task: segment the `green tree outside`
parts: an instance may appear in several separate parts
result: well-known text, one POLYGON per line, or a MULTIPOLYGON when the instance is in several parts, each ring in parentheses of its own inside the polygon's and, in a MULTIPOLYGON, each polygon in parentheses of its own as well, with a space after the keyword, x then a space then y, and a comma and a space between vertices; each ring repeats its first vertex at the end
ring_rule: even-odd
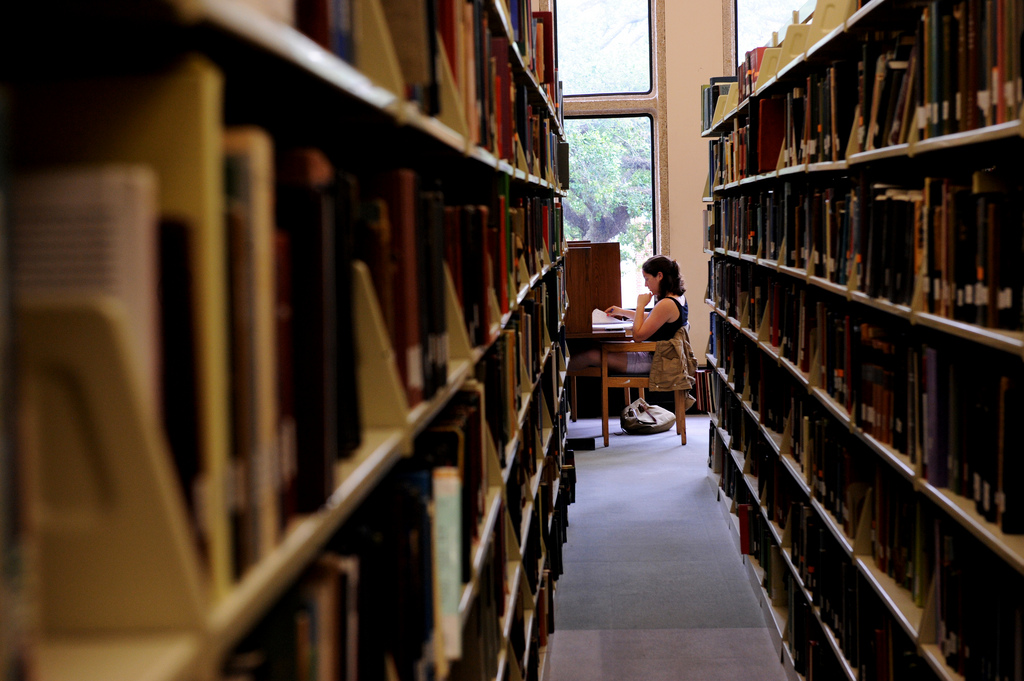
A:
POLYGON ((565 230, 567 239, 600 242, 619 242, 623 265, 624 303, 628 304, 627 296, 635 295, 641 264, 654 253, 652 184, 653 180, 651 120, 647 117, 579 119, 566 120, 566 134, 570 147, 570 186, 564 206, 565 230))

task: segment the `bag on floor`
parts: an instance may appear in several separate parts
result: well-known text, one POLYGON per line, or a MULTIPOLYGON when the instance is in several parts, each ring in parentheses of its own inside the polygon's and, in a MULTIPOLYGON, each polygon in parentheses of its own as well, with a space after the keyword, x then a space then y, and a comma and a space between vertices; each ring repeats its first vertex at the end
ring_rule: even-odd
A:
POLYGON ((663 432, 671 428, 675 424, 676 416, 670 411, 655 405, 650 405, 641 397, 625 407, 620 416, 620 426, 626 433, 634 435, 643 435, 663 432))

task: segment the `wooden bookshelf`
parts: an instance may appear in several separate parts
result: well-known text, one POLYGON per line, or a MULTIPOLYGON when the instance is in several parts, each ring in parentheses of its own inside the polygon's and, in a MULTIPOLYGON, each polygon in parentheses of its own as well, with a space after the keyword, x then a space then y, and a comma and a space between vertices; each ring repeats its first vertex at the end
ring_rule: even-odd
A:
MULTIPOLYGON (((976 362, 979 376, 995 385, 1019 387, 1024 379, 1023 321, 986 312, 990 288, 979 289, 980 310, 969 296, 941 301, 934 288, 974 286, 950 268, 963 251, 982 259, 978 277, 1004 277, 997 250, 989 250, 985 222, 963 219, 964 243, 950 244, 950 264, 937 272, 892 264, 915 257, 915 241, 901 237, 919 225, 918 254, 934 253, 942 233, 933 222, 891 222, 891 260, 884 266, 863 242, 847 241, 845 253, 833 242, 850 234, 830 220, 852 205, 844 201, 856 194, 865 235, 876 227, 883 210, 925 205, 925 181, 953 186, 964 206, 981 205, 988 178, 1012 178, 993 195, 992 206, 1020 199, 1019 173, 1011 160, 1022 150, 1019 108, 993 105, 988 125, 980 111, 975 129, 921 127, 914 118, 899 138, 883 128, 877 149, 856 140, 857 128, 836 131, 837 159, 821 159, 804 150, 768 175, 745 171, 736 133, 756 120, 750 113, 764 97, 793 97, 795 89, 823 80, 837 64, 858 65, 868 35, 888 45, 904 35, 907 50, 922 17, 921 9, 884 0, 851 4, 840 28, 833 28, 762 82, 746 104, 723 112, 705 133, 733 174, 712 182, 714 200, 705 247, 712 262, 709 302, 718 314, 712 318, 717 407, 712 457, 722 442, 737 448, 708 479, 735 503, 758 505, 765 537, 781 551, 791 580, 806 602, 831 595, 817 592, 813 580, 804 581, 798 539, 806 522, 831 573, 818 577, 836 581, 850 570, 858 576, 858 611, 893 633, 891 639, 926 678, 965 679, 953 660, 965 639, 942 638, 950 603, 965 603, 974 593, 993 612, 1020 612, 1019 581, 1022 570, 1021 534, 1003 532, 1002 522, 1013 521, 1015 490, 1007 480, 998 490, 1008 504, 1001 522, 991 503, 989 478, 1018 443, 1006 441, 1003 422, 979 414, 1000 414, 1011 404, 997 389, 962 399, 944 381, 951 352, 976 362), (924 431, 924 418, 935 393, 952 404, 945 416, 953 426, 924 431), (780 503, 801 510, 802 520, 780 528, 768 510, 780 503), (939 446, 955 457, 947 483, 934 481, 947 463, 933 454, 939 446), (941 360, 943 383, 927 390, 924 372, 941 360), (892 387, 873 393, 878 375, 864 373, 868 365, 893 379, 892 387), (867 491, 860 512, 848 507, 854 484, 867 491), (870 356, 857 353, 868 344, 863 331, 888 349, 870 356), (756 334, 731 316, 749 305, 756 334), (962 568, 962 587, 949 587, 945 567, 962 568), (815 213, 827 194, 833 214, 815 213), (786 424, 782 434, 765 427, 771 419, 786 424), (891 534, 895 522, 908 534, 891 534), (768 482, 776 499, 759 488, 768 482)), ((989 642, 1000 636, 1019 636, 1017 625, 973 611, 957 624, 971 649, 966 678, 977 677, 976 660, 1007 668, 989 642)), ((814 640, 834 657, 836 678, 856 679, 863 670, 849 664, 844 638, 827 626, 821 610, 812 609, 820 626, 814 640)), ((1012 275, 990 281, 1008 299, 1021 300, 1024 292, 1012 275)), ((766 608, 763 567, 750 555, 752 586, 766 608)), ((950 385, 964 391, 962 375, 949 368, 950 385)), ((800 640, 779 643, 797 660, 800 640)), ((1019 215, 1009 219, 1015 250, 1019 215)), ((871 60, 890 48, 879 45, 871 60)), ((1006 93, 1020 84, 1007 79, 1006 93)))
MULTIPOLYGON (((325 551, 332 552, 418 453, 418 442, 467 392, 483 394, 488 365, 515 340, 533 351, 528 369, 514 353, 503 376, 520 388, 503 433, 493 434, 483 405, 476 412, 482 429, 483 505, 470 548, 470 575, 459 588, 457 618, 462 647, 479 644, 467 623, 489 616, 483 594, 494 590, 494 561, 502 562, 509 592, 503 619, 494 622, 497 680, 509 666, 512 680, 542 674, 547 652, 529 654, 539 627, 534 614, 526 623, 526 650, 513 651, 510 633, 517 605, 537 612, 541 592, 527 579, 553 567, 569 496, 555 477, 553 505, 541 519, 541 474, 547 464, 559 476, 564 459, 564 358, 554 340, 564 320, 561 197, 552 157, 520 165, 513 148, 500 151, 496 130, 484 130, 482 145, 454 102, 456 84, 442 67, 436 75, 438 114, 407 98, 382 0, 358 0, 358 56, 353 64, 292 26, 240 0, 81 2, 50 24, 59 35, 89 34, 104 49, 82 52, 79 40, 56 45, 44 34, 41 11, 26 6, 3 9, 0 22, 47 47, 45 59, 4 63, 0 78, 24 107, 13 122, 0 115, 3 132, 19 139, 14 177, 25 167, 74 163, 149 163, 160 178, 161 211, 198 229, 188 265, 207 302, 195 314, 203 372, 199 387, 207 490, 195 518, 175 475, 167 434, 140 390, 133 351, 123 340, 127 325, 103 298, 73 297, 57 304, 18 300, 16 315, 31 339, 26 394, 36 412, 25 465, 47 473, 26 491, 25 514, 54 495, 53 455, 61 442, 86 442, 84 465, 96 466, 116 541, 85 532, 98 516, 85 506, 51 516, 65 529, 43 528, 26 553, 43 555, 45 570, 29 562, 28 601, 41 615, 30 631, 29 675, 45 679, 217 679, 238 648, 301 586, 325 551), (351 299, 351 325, 333 330, 348 340, 356 358, 349 397, 360 408, 359 445, 326 462, 329 491, 315 509, 283 517, 278 537, 250 564, 235 566, 234 543, 243 541, 228 516, 245 490, 231 459, 230 411, 236 408, 230 382, 227 278, 222 137, 225 128, 243 123, 260 127, 280 150, 302 145, 322 149, 334 167, 352 175, 367 194, 380 171, 409 166, 438 184, 449 207, 484 205, 492 211, 495 238, 511 240, 512 221, 497 214, 499 193, 509 210, 550 210, 550 234, 531 233, 524 255, 531 263, 508 273, 507 307, 498 300, 505 263, 480 264, 489 323, 481 339, 472 339, 451 264, 444 261, 432 294, 443 304, 445 376, 422 401, 410 400, 389 327, 394 301, 384 297, 380 277, 361 261, 338 258, 338 294, 351 299), (58 366, 86 395, 83 414, 65 412, 46 382, 58 366), (47 128, 65 114, 45 105, 60 100, 84 122, 47 143, 47 128), (92 107, 111 92, 123 92, 121 115, 108 116, 92 107), (518 509, 509 509, 517 473, 532 470, 518 509), (194 523, 204 525, 205 553, 189 542, 194 523), (73 579, 54 569, 55 556, 78 573, 73 579), (544 334, 526 339, 527 319, 544 334), (517 538, 510 519, 513 511, 523 520, 517 538), (548 305, 561 308, 548 330, 548 305), (177 116, 177 128, 161 122, 177 116)), ((509 71, 537 124, 561 138, 561 114, 512 38, 513 22, 502 0, 485 2, 492 32, 509 40, 509 71)))

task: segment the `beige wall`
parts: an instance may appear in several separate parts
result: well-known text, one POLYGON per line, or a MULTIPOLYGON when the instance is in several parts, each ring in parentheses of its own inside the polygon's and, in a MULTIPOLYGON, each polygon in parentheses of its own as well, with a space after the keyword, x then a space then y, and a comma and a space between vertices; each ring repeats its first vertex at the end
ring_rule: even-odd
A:
MULTIPOLYGON (((702 235, 703 190, 707 174, 708 141, 700 137, 700 89, 711 77, 725 75, 723 40, 723 11, 720 4, 692 0, 665 0, 665 38, 668 103, 669 209, 668 252, 679 264, 686 280, 691 326, 691 340, 700 365, 705 363, 704 353, 709 333, 709 307, 703 302, 707 283, 707 264, 709 256, 703 252, 702 235)), ((729 73, 736 67, 731 63, 729 73)))

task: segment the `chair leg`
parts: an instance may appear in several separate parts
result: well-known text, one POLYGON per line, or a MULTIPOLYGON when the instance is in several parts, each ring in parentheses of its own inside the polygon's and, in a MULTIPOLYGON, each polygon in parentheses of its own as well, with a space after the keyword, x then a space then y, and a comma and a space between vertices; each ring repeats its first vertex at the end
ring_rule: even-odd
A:
POLYGON ((601 395, 602 397, 602 430, 604 446, 608 448, 609 442, 609 399, 607 389, 608 388, 602 385, 601 395))
POLYGON ((631 403, 630 387, 624 387, 624 392, 625 404, 628 405, 631 403))
POLYGON ((645 399, 645 390, 643 387, 639 387, 638 390, 640 399, 645 399))
POLYGON ((678 390, 674 392, 674 400, 676 419, 676 431, 681 437, 681 444, 686 445, 685 399, 685 391, 678 390))
POLYGON ((569 379, 569 384, 571 405, 570 420, 575 423, 577 419, 577 403, 576 380, 576 376, 571 376, 569 379))
POLYGON ((609 443, 608 400, 608 386, 605 381, 608 375, 608 356, 607 349, 602 346, 601 359, 601 389, 602 411, 602 430, 604 446, 608 447, 609 443))

